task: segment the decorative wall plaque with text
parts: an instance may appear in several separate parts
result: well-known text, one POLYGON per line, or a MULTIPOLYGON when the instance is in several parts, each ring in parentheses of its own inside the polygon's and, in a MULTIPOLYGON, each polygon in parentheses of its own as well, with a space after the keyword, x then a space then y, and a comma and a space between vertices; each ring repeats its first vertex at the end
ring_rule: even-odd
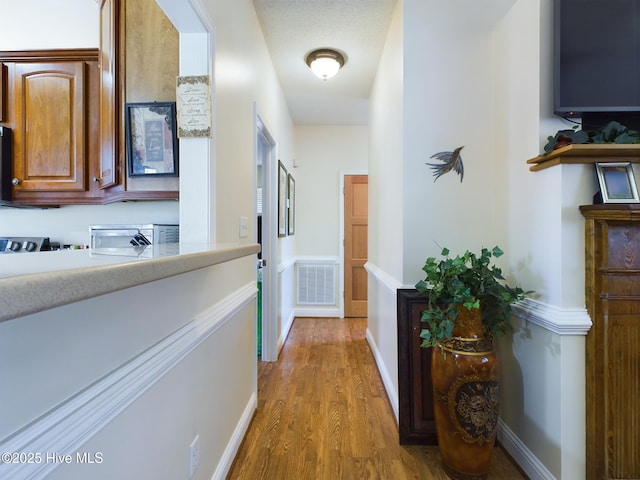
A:
POLYGON ((176 94, 178 131, 177 136, 181 138, 194 137, 199 138, 212 136, 212 122, 210 88, 210 77, 206 75, 200 76, 181 76, 177 77, 177 89, 176 94))

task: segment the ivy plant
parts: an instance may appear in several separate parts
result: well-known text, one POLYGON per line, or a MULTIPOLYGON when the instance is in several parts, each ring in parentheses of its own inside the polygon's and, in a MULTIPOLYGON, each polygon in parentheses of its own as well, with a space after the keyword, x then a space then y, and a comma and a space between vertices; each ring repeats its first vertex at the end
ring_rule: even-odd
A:
POLYGON ((510 331, 511 305, 532 292, 507 285, 499 267, 492 263, 492 258, 497 258, 503 255, 503 251, 497 246, 490 250, 483 248, 478 256, 468 250, 463 254, 451 258, 449 249, 443 247, 440 258, 428 257, 422 269, 425 273, 425 278, 416 284, 416 288, 419 292, 426 293, 428 298, 428 308, 422 312, 421 321, 427 325, 421 331, 422 347, 436 346, 440 340, 451 338, 456 319, 460 308, 474 309, 481 308, 481 315, 484 332, 488 337, 501 336, 510 331))

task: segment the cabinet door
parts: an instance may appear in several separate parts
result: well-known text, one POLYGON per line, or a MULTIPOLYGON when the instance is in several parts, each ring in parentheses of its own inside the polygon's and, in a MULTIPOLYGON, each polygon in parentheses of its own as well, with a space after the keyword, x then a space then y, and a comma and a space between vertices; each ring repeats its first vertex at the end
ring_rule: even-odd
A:
POLYGON ((428 303, 426 295, 418 292, 414 289, 398 289, 397 294, 398 379, 399 414, 399 444, 437 445, 437 439, 433 406, 433 389, 431 379, 431 362, 432 348, 422 348, 420 334, 422 329, 421 316, 428 303))
POLYGON ((100 125, 100 175, 99 179, 100 188, 106 188, 118 184, 118 164, 116 160, 120 155, 120 123, 119 119, 120 109, 120 92, 119 76, 117 71, 119 48, 119 9, 120 5, 119 0, 102 0, 100 10, 101 37, 100 42, 100 94, 99 103, 100 125))
POLYGON ((585 274, 586 306, 592 321, 592 326, 587 335, 585 344, 586 444, 586 480, 619 479, 640 479, 640 442, 640 355, 638 347, 640 340, 640 220, 640 204, 607 204, 581 207, 581 211, 586 218, 585 237, 585 274))
POLYGON ((16 64, 14 79, 14 102, 16 124, 14 134, 14 191, 18 199, 20 191, 85 191, 87 183, 85 176, 86 169, 85 100, 85 62, 36 63, 16 64))

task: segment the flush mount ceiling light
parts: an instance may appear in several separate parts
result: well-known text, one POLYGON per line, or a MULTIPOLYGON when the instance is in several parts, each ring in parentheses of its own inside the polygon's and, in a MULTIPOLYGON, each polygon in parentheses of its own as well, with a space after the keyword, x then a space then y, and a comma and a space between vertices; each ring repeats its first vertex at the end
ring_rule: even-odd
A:
POLYGON ((331 49, 318 49, 307 54, 305 61, 315 75, 324 80, 331 78, 337 74, 340 69, 345 65, 345 57, 338 51, 331 49))

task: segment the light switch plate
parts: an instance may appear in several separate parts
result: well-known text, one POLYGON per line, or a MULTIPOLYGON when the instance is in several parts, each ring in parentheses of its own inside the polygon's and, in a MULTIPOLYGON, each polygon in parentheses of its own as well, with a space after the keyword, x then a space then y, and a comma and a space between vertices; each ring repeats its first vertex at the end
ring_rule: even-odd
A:
POLYGON ((241 216, 240 218, 239 225, 239 236, 240 238, 244 238, 248 237, 248 217, 241 216))

